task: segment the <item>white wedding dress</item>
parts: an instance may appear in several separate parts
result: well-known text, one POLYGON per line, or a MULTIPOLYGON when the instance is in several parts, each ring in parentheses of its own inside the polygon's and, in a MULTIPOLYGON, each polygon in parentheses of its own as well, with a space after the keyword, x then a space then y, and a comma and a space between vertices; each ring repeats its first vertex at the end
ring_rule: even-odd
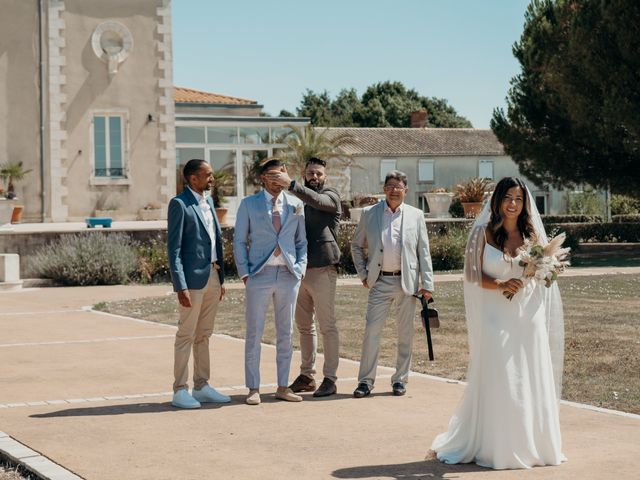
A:
MULTIPOLYGON (((466 315, 473 318, 473 325, 469 320, 470 363, 468 371, 468 382, 462 402, 449 423, 448 431, 435 437, 432 446, 439 460, 449 464, 474 462, 479 465, 495 469, 516 469, 544 465, 558 465, 565 459, 561 451, 561 436, 559 422, 558 402, 545 315, 545 286, 534 281, 525 281, 525 287, 509 301, 497 290, 477 288, 476 314, 469 315, 469 304, 466 315)), ((489 244, 485 244, 482 260, 482 271, 491 277, 501 279, 520 278, 524 270, 518 264, 518 257, 510 258, 489 244)))

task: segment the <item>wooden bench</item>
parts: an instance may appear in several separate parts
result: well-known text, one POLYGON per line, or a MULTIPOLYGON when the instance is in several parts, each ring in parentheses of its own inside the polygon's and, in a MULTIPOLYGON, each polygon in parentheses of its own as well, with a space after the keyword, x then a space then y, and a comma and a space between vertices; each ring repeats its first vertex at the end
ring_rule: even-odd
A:
POLYGON ((111 228, 112 218, 110 217, 90 217, 85 219, 88 228, 94 228, 97 226, 101 226, 104 228, 111 228))

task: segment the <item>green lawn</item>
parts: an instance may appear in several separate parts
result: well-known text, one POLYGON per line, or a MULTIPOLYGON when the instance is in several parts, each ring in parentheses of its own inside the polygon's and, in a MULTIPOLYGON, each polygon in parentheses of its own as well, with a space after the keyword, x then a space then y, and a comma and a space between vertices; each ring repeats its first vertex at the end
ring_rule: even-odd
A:
MULTIPOLYGON (((585 277, 563 277, 560 282, 565 311, 566 341, 566 356, 563 398, 574 401, 640 414, 640 328, 640 302, 637 295, 640 290, 640 275, 604 275, 585 277)), ((436 303, 441 319, 441 328, 432 332, 436 359, 432 363, 427 360, 425 335, 420 323, 416 320, 416 337, 412 370, 455 379, 464 379, 468 357, 462 286, 461 282, 447 282, 436 285, 436 303)), ((360 287, 339 287, 336 299, 336 308, 341 339, 341 356, 358 361, 360 355, 367 291, 360 287)), ((163 323, 175 324, 177 316, 176 300, 172 296, 112 303, 100 305, 100 309, 110 312, 163 323)), ((244 290, 229 290, 216 320, 215 332, 242 338, 244 334, 244 290)), ((393 366, 395 353, 395 322, 391 319, 384 328, 380 364, 393 366)), ((274 343, 273 321, 268 321, 263 341, 274 343)))

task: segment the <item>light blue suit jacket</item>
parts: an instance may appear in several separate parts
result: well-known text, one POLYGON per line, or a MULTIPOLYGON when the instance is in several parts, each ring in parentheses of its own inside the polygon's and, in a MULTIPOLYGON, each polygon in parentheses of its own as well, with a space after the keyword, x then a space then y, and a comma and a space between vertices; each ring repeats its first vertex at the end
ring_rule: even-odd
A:
MULTIPOLYGON (((174 291, 180 291, 188 289, 201 289, 205 287, 208 281, 212 266, 211 249, 211 239, 207 230, 203 214, 193 194, 189 189, 185 188, 183 192, 170 201, 168 211, 168 255, 170 271, 174 291)), ((221 285, 224 281, 224 267, 221 228, 217 220, 211 196, 207 199, 213 213, 217 262, 220 267, 218 271, 221 285)))
POLYGON ((233 245, 234 249, 234 256, 239 276, 253 276, 260 272, 279 244, 283 257, 289 269, 298 279, 302 278, 306 270, 307 262, 307 243, 304 218, 304 205, 299 199, 284 193, 280 233, 276 234, 269 211, 264 191, 260 191, 254 195, 244 198, 241 202, 237 213, 233 245))

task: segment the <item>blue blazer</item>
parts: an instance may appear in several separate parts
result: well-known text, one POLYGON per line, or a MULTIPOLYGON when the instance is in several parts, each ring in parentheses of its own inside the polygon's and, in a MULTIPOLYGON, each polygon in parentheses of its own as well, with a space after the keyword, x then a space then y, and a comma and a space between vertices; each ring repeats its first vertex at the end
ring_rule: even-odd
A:
MULTIPOLYGON (((189 189, 185 188, 183 192, 170 201, 168 211, 168 255, 170 271, 173 287, 176 292, 188 289, 203 289, 207 284, 212 266, 211 245, 211 239, 207 230, 204 217, 194 195, 189 189)), ((218 271, 221 285, 224 281, 224 264, 221 229, 216 216, 212 199, 208 196, 207 201, 211 207, 213 213, 217 262, 220 267, 218 271)))
POLYGON ((298 279, 302 278, 306 270, 307 262, 307 243, 304 218, 304 204, 298 199, 284 192, 283 209, 280 232, 276 234, 268 208, 264 192, 260 191, 254 195, 244 198, 241 202, 237 213, 233 245, 234 255, 238 273, 241 278, 246 275, 253 276, 260 272, 278 244, 289 269, 298 279))

